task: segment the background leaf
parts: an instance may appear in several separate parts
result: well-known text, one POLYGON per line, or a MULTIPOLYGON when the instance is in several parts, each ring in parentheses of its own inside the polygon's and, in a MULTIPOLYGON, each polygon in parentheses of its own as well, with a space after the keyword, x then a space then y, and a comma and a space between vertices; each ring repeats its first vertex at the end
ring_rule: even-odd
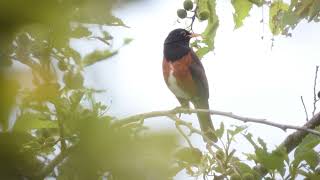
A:
POLYGON ((235 14, 234 12, 233 17, 235 25, 235 30, 243 25, 243 20, 247 17, 249 16, 249 11, 251 10, 252 6, 252 2, 251 2, 248 0, 232 0, 231 2, 235 10, 235 14))
POLYGON ((57 121, 54 121, 41 119, 42 117, 42 116, 38 114, 34 114, 28 113, 29 114, 24 114, 24 115, 17 119, 16 123, 14 124, 13 131, 18 132, 25 132, 29 131, 33 129, 52 128, 58 128, 57 121))

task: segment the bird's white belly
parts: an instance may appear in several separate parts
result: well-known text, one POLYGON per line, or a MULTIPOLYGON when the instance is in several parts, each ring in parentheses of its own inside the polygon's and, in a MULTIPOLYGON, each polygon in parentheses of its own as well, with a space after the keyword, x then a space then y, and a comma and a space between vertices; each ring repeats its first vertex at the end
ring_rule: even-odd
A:
POLYGON ((188 94, 182 89, 181 89, 177 83, 177 81, 174 75, 173 74, 173 70, 172 68, 174 67, 170 67, 170 72, 168 78, 168 86, 169 88, 175 95, 176 96, 180 98, 188 99, 190 98, 188 94))

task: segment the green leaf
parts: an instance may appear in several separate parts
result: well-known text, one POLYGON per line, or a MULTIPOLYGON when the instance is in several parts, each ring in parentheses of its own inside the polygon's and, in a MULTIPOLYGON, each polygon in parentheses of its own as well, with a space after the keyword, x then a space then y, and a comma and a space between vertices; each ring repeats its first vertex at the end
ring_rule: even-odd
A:
POLYGON ((312 6, 310 6, 309 13, 308 12, 309 20, 307 21, 311 22, 312 21, 314 17, 318 15, 320 11, 320 2, 319 0, 315 0, 315 2, 314 0, 312 6))
POLYGON ((282 22, 286 25, 288 25, 292 27, 295 27, 299 20, 299 17, 294 13, 287 11, 289 12, 287 12, 283 15, 282 22))
POLYGON ((220 128, 218 129, 216 129, 215 133, 217 137, 221 138, 223 136, 224 130, 224 124, 222 121, 220 124, 220 128))
POLYGON ((79 104, 84 95, 84 92, 80 91, 74 91, 72 95, 70 96, 71 108, 71 109, 75 109, 79 104))
POLYGON ((203 156, 201 151, 199 149, 195 148, 188 148, 186 147, 179 150, 175 153, 175 157, 177 160, 185 162, 189 164, 199 164, 201 162, 202 156, 203 156))
POLYGON ((251 10, 252 6, 252 2, 251 2, 247 0, 232 0, 231 2, 235 10, 235 14, 234 12, 233 17, 235 25, 235 30, 243 25, 243 20, 247 17, 249 16, 249 11, 251 10))
POLYGON ((252 161, 256 161, 256 155, 254 154, 247 153, 243 153, 247 158, 247 160, 252 161))
POLYGON ((300 156, 304 154, 305 152, 306 151, 312 149, 320 143, 319 137, 318 139, 316 138, 309 138, 309 140, 303 140, 303 142, 299 145, 295 151, 294 155, 296 156, 300 156))
POLYGON ((286 157, 281 151, 275 151, 271 153, 269 153, 260 148, 259 148, 255 150, 257 158, 257 159, 259 163, 260 163, 265 167, 268 169, 272 170, 276 170, 281 169, 284 167, 284 161, 286 157))
POLYGON ((252 168, 248 165, 244 163, 240 162, 235 162, 235 165, 240 172, 241 174, 248 173, 252 173, 253 172, 252 168))
POLYGON ((206 46, 206 47, 199 48, 196 52, 197 55, 200 59, 205 55, 211 51, 211 49, 210 48, 206 46))
POLYGON ((259 7, 260 7, 264 4, 264 0, 247 0, 249 1, 259 7))
POLYGON ((14 124, 13 131, 19 132, 24 131, 24 132, 27 131, 34 129, 51 128, 58 128, 57 122, 55 121, 47 120, 43 120, 41 115, 39 114, 25 113, 17 119, 16 123, 14 124))
POLYGON ((108 24, 111 26, 122 26, 128 28, 130 27, 128 26, 119 18, 113 15, 110 16, 110 22, 112 22, 108 24))
POLYGON ((299 159, 303 160, 304 159, 303 157, 305 156, 306 152, 311 151, 313 151, 313 148, 317 146, 320 142, 320 140, 319 138, 314 136, 315 135, 308 135, 300 144, 295 151, 294 154, 295 159, 299 159))
POLYGON ((89 66, 97 62, 102 61, 111 57, 117 54, 119 52, 117 51, 112 51, 108 50, 100 51, 97 50, 93 52, 84 57, 83 62, 82 60, 84 67, 89 66))
POLYGON ((266 143, 262 140, 264 139, 262 139, 259 137, 258 136, 258 141, 262 148, 266 151, 267 151, 267 148, 266 143))
POLYGON ((133 38, 125 38, 123 42, 123 45, 126 45, 132 42, 133 40, 133 38))
POLYGON ((88 29, 88 28, 85 27, 80 25, 81 26, 76 27, 71 33, 71 37, 78 38, 86 37, 91 35, 91 33, 88 29))
POLYGON ((245 130, 247 127, 248 126, 233 126, 236 128, 233 130, 228 130, 228 133, 233 136, 234 136, 245 130))
POLYGON ((219 25, 219 20, 215 10, 216 6, 216 1, 215 0, 211 0, 207 1, 208 5, 208 7, 207 5, 210 14, 208 19, 208 23, 203 33, 202 32, 203 41, 202 41, 206 46, 199 49, 198 48, 197 55, 198 55, 200 59, 206 54, 212 50, 214 49, 214 41, 216 34, 217 29, 219 25))
POLYGON ((269 27, 271 31, 274 35, 277 35, 281 33, 284 27, 283 18, 289 8, 289 5, 285 3, 281 0, 275 0, 271 5, 269 11, 269 27))
POLYGON ((289 162, 289 160, 287 151, 285 147, 281 146, 277 147, 271 154, 273 156, 279 159, 280 160, 281 158, 281 162, 279 162, 280 164, 278 168, 276 168, 279 173, 283 176, 285 172, 285 166, 284 162, 285 160, 288 164, 289 162))
POLYGON ((297 148, 294 153, 294 156, 295 158, 293 162, 294 166, 296 167, 299 165, 301 161, 305 160, 310 166, 310 167, 314 169, 316 167, 319 162, 319 158, 317 154, 313 149, 314 148, 320 143, 320 139, 319 138, 312 135, 308 135, 297 148))
POLYGON ((62 50, 64 56, 68 58, 72 58, 77 64, 80 64, 81 62, 81 57, 78 51, 75 50, 69 47, 66 48, 61 49, 61 52, 62 50))
POLYGON ((286 169, 285 166, 283 166, 277 169, 277 170, 282 177, 284 177, 285 173, 286 173, 286 169))
MULTIPOLYGON (((301 169, 296 170, 299 172, 297 173, 303 176, 308 177, 309 173, 305 170, 300 168, 301 169)), ((308 178, 307 177, 307 179, 308 179, 308 178)))
POLYGON ((307 15, 308 13, 308 11, 314 0, 304 0, 296 6, 298 8, 295 11, 297 15, 303 17, 307 15))
POLYGON ((312 149, 310 150, 304 153, 306 154, 302 157, 308 164, 309 164, 312 169, 315 169, 316 167, 319 163, 319 158, 318 153, 317 153, 312 149))
POLYGON ((308 175, 308 179, 309 178, 312 180, 319 180, 320 178, 320 174, 309 173, 308 175))
POLYGON ((259 147, 254 141, 252 138, 252 134, 250 133, 246 133, 248 134, 244 134, 244 136, 250 143, 255 149, 259 149, 259 147))

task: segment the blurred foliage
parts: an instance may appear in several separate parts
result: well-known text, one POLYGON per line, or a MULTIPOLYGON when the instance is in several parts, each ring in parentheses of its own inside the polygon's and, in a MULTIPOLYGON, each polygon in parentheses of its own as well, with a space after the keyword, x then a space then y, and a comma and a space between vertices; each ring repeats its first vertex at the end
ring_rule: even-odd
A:
POLYGON ((38 171, 42 169, 43 163, 37 157, 35 152, 29 149, 24 147, 28 146, 27 144, 31 142, 36 140, 36 138, 25 132, 14 133, 2 132, 0 135, 0 179, 15 180, 19 180, 25 178, 33 178, 33 173, 38 171))
MULTIPOLYGON (((0 179, 43 179, 47 177, 64 180, 71 179, 99 179, 118 180, 135 179, 139 180, 148 179, 159 180, 170 179, 183 170, 191 176, 213 177, 217 179, 260 179, 261 169, 254 169, 252 165, 263 165, 268 178, 274 179, 285 176, 288 180, 301 176, 316 180, 319 175, 319 153, 316 148, 320 141, 311 135, 304 140, 296 150, 293 160, 289 160, 286 150, 280 147, 270 152, 262 139, 256 138, 246 131, 246 127, 236 126, 227 130, 222 122, 216 133, 222 143, 210 146, 206 152, 195 147, 182 147, 176 134, 172 132, 157 133, 148 131, 143 122, 128 124, 121 127, 114 127, 113 122, 119 119, 108 114, 108 106, 95 100, 95 95, 104 91, 86 88, 84 72, 85 68, 117 55, 121 49, 112 47, 114 37, 103 27, 112 26, 128 27, 122 21, 111 13, 115 4, 125 4, 132 1, 118 0, 53 0, 49 2, 37 0, 22 1, 14 0, 1 0, 0 5, 0 22, 2 26, 0 33, 0 160, 0 179), (84 56, 70 47, 70 39, 96 40, 105 44, 104 50, 96 50, 84 56), (254 148, 255 153, 246 153, 247 161, 242 160, 243 156, 232 147, 241 133, 254 148), (31 74, 32 84, 27 88, 15 73, 22 71, 18 66, 22 66, 31 74), (94 36, 91 27, 98 27, 100 36, 94 36)), ((297 1, 288 5, 280 1, 269 2, 259 1, 240 2, 232 1, 235 6, 236 12, 234 16, 237 28, 241 26, 250 9, 246 5, 269 5, 273 15, 271 29, 281 35, 289 25, 293 28, 303 18, 313 21, 318 21, 317 1, 297 1), (301 19, 288 16, 280 16, 280 14, 292 12, 294 17, 299 16, 301 19), (279 17, 291 19, 280 23, 279 17)), ((199 0, 199 6, 193 5, 195 1, 185 0, 183 12, 194 12, 195 18, 209 23, 203 33, 204 39, 193 44, 200 57, 214 49, 214 38, 219 24, 215 0, 199 0)), ((129 38, 123 40, 123 46, 128 44, 133 40, 129 38)))
MULTIPOLYGON (((260 8, 263 12, 262 8, 267 9, 269 18, 269 26, 270 32, 274 35, 292 36, 292 31, 301 21, 305 20, 308 22, 320 22, 320 0, 291 0, 287 1, 279 0, 231 0, 231 3, 234 9, 233 17, 234 21, 234 28, 237 29, 243 26, 245 19, 250 15, 250 11, 255 7, 260 8)), ((216 13, 216 0, 192 0, 193 5, 184 6, 186 4, 190 4, 190 0, 183 0, 184 9, 179 9, 179 11, 184 11, 185 15, 183 16, 177 16, 181 19, 191 20, 191 24, 188 28, 192 29, 193 23, 196 19, 200 22, 207 21, 207 26, 202 34, 203 38, 202 40, 198 40, 192 43, 192 45, 200 58, 214 49, 214 41, 219 24, 219 18, 216 13), (193 14, 193 17, 188 17, 187 14, 193 14)), ((264 24, 264 18, 260 21, 264 24)))
MULTIPOLYGON (((169 163, 172 159, 173 150, 178 146, 176 135, 172 132, 152 133, 142 133, 143 125, 114 128, 110 124, 117 119, 108 115, 107 106, 95 100, 95 94, 103 91, 86 88, 83 70, 88 66, 109 58, 117 54, 119 50, 112 47, 113 36, 102 27, 109 26, 116 26, 127 27, 121 20, 112 14, 112 8, 114 4, 126 4, 130 1, 96 0, 54 0, 49 2, 37 0, 24 1, 12 0, 5 0, 0 2, 0 23, 2 27, 0 31, 0 82, 1 86, 0 95, 1 100, 0 123, 1 127, 0 138, 0 179, 42 179, 46 177, 52 177, 59 179, 155 179, 162 180, 172 176, 169 163), (101 51, 95 51, 83 57, 76 51, 69 46, 72 38, 94 40, 104 43, 105 49, 101 51), (19 78, 14 76, 12 69, 15 69, 22 64, 32 75, 32 87, 18 86, 19 78), (101 36, 94 36, 90 27, 99 27, 101 36)), ((133 39, 128 38, 123 40, 123 45, 129 44, 133 39)))
POLYGON ((316 148, 320 141, 319 137, 312 135, 308 135, 296 149, 293 156, 289 157, 286 148, 279 146, 271 151, 269 150, 267 145, 263 139, 254 137, 254 135, 247 131, 247 126, 233 126, 233 128, 225 129, 222 121, 216 133, 220 143, 212 146, 207 147, 208 152, 192 147, 180 148, 175 154, 177 166, 175 170, 178 172, 185 168, 187 174, 194 177, 201 177, 217 179, 244 180, 249 180, 268 179, 272 180, 279 179, 302 179, 302 178, 315 180, 320 178, 320 170, 319 166, 320 160, 319 153, 319 149, 316 148), (244 153, 239 149, 234 148, 234 143, 239 143, 244 144, 248 143, 253 147, 254 151, 250 153, 244 153), (246 143, 242 138, 243 136, 247 141, 246 143))

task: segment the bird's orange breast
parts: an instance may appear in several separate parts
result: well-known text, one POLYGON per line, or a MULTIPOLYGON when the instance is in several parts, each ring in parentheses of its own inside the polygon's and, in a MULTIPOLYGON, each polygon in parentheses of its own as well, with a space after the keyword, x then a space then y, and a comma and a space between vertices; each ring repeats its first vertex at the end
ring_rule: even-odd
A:
POLYGON ((186 99, 191 99, 196 96, 197 92, 196 85, 192 77, 189 67, 193 62, 192 58, 191 53, 188 53, 188 54, 184 56, 180 59, 173 62, 169 61, 168 60, 164 58, 163 63, 163 75, 166 83, 170 90, 178 97, 186 99))

